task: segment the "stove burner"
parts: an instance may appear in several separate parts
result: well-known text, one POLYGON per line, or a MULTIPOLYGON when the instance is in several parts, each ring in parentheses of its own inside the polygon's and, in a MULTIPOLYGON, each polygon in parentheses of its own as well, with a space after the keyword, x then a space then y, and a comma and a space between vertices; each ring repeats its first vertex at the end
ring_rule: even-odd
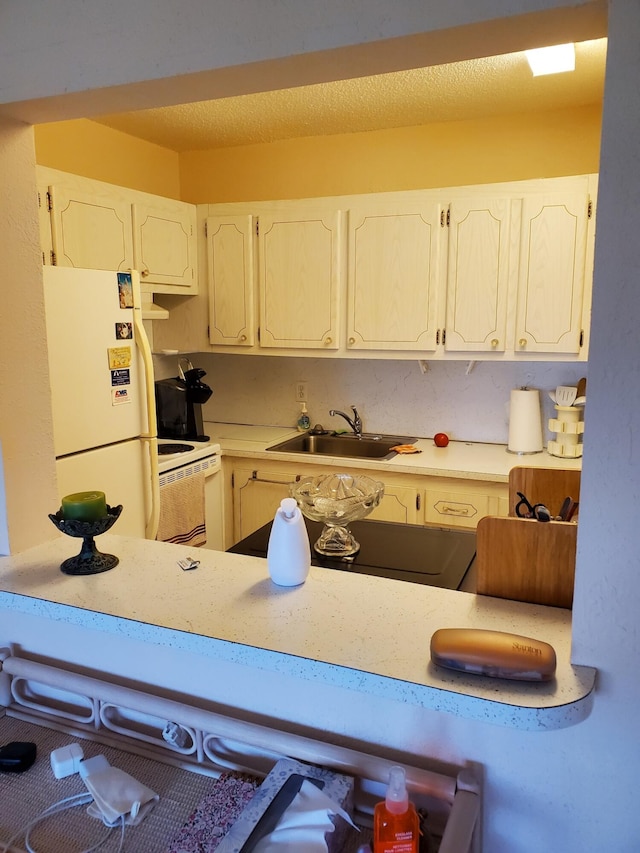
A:
POLYGON ((189 452, 194 450, 194 446, 189 444, 179 443, 170 443, 168 444, 162 444, 158 445, 158 453, 160 456, 167 455, 172 455, 172 454, 189 452))

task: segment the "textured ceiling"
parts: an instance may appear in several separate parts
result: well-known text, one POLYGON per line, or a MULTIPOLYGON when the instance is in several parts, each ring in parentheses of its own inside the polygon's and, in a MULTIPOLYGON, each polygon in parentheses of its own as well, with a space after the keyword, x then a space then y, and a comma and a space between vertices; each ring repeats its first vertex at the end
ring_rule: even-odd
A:
POLYGON ((559 109, 602 102, 607 39, 576 44, 576 72, 533 78, 523 52, 368 77, 129 113, 101 116, 93 119, 110 127, 178 152, 245 145, 300 137, 369 131, 534 111, 559 109))

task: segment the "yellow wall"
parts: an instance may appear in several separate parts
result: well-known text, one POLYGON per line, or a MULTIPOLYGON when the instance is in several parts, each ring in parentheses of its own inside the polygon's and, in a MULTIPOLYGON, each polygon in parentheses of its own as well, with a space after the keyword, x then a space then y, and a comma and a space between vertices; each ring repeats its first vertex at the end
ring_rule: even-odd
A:
POLYGON ((451 122, 365 133, 315 137, 215 150, 186 152, 180 155, 181 190, 183 200, 197 203, 308 197, 463 185, 597 172, 599 160, 601 109, 597 104, 569 110, 531 113, 463 122, 451 122))
POLYGON ((102 181, 171 198, 180 198, 179 170, 179 157, 177 153, 104 126, 87 119, 72 120, 35 126, 36 159, 38 164, 102 181))
POLYGON ((313 137, 247 146, 177 153, 85 119, 40 125, 35 128, 37 163, 111 183, 195 203, 205 203, 282 198, 298 198, 462 185, 598 172, 601 114, 599 104, 564 110, 523 114, 461 122, 452 122, 364 133, 313 137))

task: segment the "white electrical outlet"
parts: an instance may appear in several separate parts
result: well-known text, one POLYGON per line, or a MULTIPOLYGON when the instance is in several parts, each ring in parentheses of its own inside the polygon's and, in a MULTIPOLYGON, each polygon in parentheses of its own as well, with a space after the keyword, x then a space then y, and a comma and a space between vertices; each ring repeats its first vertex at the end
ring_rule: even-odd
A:
POLYGON ((295 397, 296 401, 301 402, 307 402, 307 383, 300 381, 295 383, 295 397))

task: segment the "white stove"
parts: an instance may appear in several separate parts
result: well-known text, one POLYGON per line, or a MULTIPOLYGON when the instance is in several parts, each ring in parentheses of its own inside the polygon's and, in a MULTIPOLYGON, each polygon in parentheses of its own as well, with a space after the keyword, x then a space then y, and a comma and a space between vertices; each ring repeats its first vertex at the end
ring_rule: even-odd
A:
POLYGON ((210 463, 219 462, 220 444, 209 441, 204 442, 182 439, 158 439, 158 469, 161 474, 178 468, 182 468, 206 460, 210 463))

